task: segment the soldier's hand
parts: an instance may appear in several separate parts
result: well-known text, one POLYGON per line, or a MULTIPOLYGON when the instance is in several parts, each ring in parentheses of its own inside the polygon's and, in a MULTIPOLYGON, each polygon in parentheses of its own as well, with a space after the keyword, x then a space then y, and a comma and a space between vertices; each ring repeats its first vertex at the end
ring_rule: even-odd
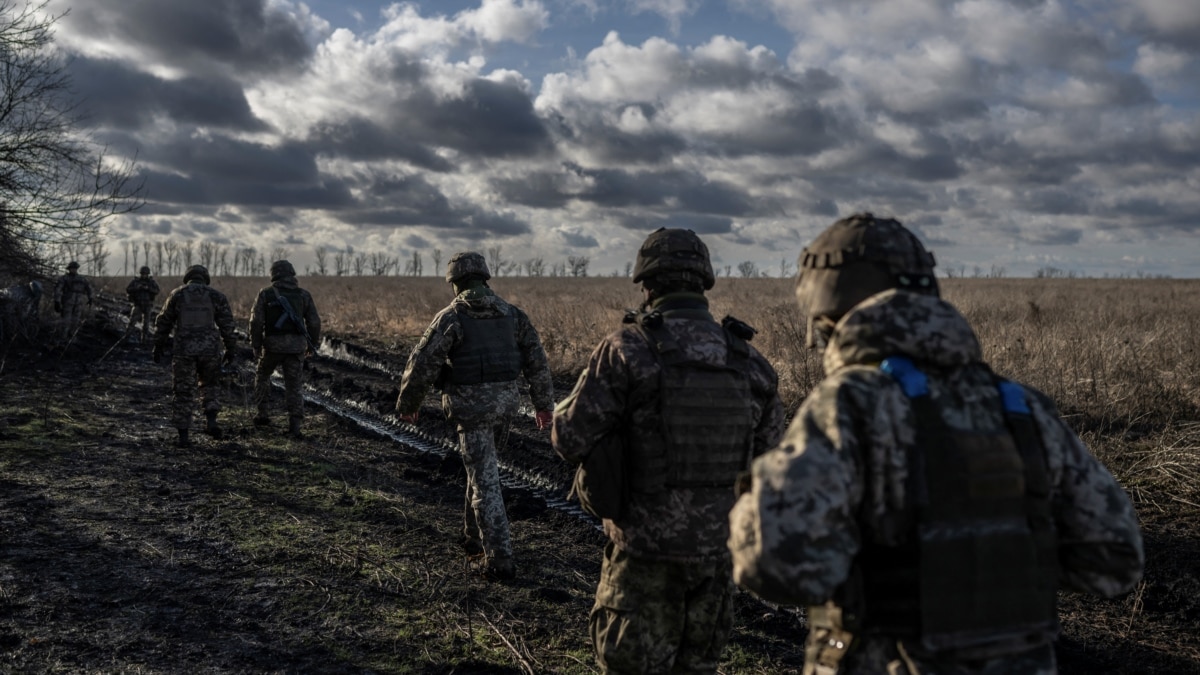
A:
POLYGON ((399 413, 397 416, 400 421, 410 424, 416 424, 418 420, 419 412, 414 412, 410 413, 399 413))
POLYGON ((538 430, 545 430, 551 426, 553 419, 553 411, 549 410, 535 411, 535 420, 538 430))
POLYGON ((751 492, 753 483, 751 471, 742 471, 737 476, 735 480, 734 489, 735 496, 739 497, 744 494, 751 492))

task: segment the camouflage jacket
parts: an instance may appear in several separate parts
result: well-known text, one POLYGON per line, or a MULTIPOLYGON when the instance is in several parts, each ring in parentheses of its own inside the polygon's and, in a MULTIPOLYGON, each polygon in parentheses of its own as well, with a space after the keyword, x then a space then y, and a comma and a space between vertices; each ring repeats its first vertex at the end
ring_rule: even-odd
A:
POLYGON ((220 356, 223 342, 225 351, 233 351, 236 347, 234 320, 229 303, 224 294, 198 281, 193 281, 175 289, 169 294, 155 322, 155 346, 165 346, 169 337, 174 333, 173 354, 180 356, 220 356), (179 326, 181 306, 184 294, 206 294, 212 303, 214 312, 213 324, 206 327, 186 329, 179 326))
POLYGON ((127 298, 133 303, 142 306, 147 306, 152 305, 157 296, 160 292, 160 288, 156 281, 151 277, 143 278, 139 276, 134 278, 127 286, 126 291, 127 298))
POLYGON ((66 304, 74 302, 80 302, 83 298, 92 299, 92 288, 90 283, 83 275, 67 273, 58 278, 54 291, 54 301, 66 304))
MULTIPOLYGON (((915 443, 915 419, 910 401, 893 378, 879 370, 879 361, 898 354, 924 365, 933 402, 950 428, 1001 433, 1005 430, 1003 411, 991 372, 982 364, 980 343, 965 319, 949 304, 935 297, 890 290, 867 299, 841 319, 824 354, 826 377, 803 403, 782 444, 753 463, 751 491, 741 496, 731 514, 730 546, 737 583, 765 598, 784 603, 815 606, 835 598, 867 536, 882 545, 895 546, 906 541, 912 523, 904 520, 908 471, 905 449, 915 443)), ((1053 513, 1059 544, 1061 586, 1109 597, 1129 591, 1141 576, 1144 555, 1135 512, 1124 490, 1060 418, 1053 403, 1039 392, 1026 388, 1027 400, 1046 451, 1053 513)), ((872 638, 858 652, 863 659, 895 652, 894 641, 872 638)), ((862 664, 841 672, 874 672, 881 664, 862 664)))
MULTIPOLYGON (((612 433, 626 439, 637 434, 661 434, 662 417, 657 406, 660 360, 637 327, 627 326, 609 335, 596 347, 571 393, 556 408, 552 436, 555 452, 573 464, 581 463, 595 446, 612 433)), ((734 500, 733 484, 717 488, 672 488, 655 495, 633 494, 622 521, 603 520, 604 531, 616 545, 636 556, 666 560, 693 561, 712 560, 727 556, 728 514, 734 500)), ((777 374, 768 362, 751 346, 747 366, 752 398, 754 428, 751 453, 756 456, 777 444, 787 421, 777 391, 777 374)), ((729 356, 726 335, 720 324, 711 319, 668 318, 662 324, 689 359, 724 366, 729 356)), ((684 294, 666 296, 655 303, 654 309, 667 310, 679 304, 684 294)), ((687 294, 682 302, 708 308, 703 296, 687 294)))
MULTIPOLYGON (((516 341, 522 356, 522 373, 529 386, 529 394, 535 410, 552 410, 554 403, 553 382, 547 358, 537 332, 524 312, 506 302, 487 287, 464 290, 436 316, 410 355, 402 380, 396 408, 399 413, 416 412, 454 350, 463 341, 463 329, 459 319, 459 312, 480 318, 502 316, 511 311, 515 314, 517 329, 516 341)), ((446 385, 443 389, 443 407, 450 420, 467 426, 517 414, 520 399, 518 380, 467 385, 446 385)))
POLYGON ((301 354, 308 350, 308 341, 302 333, 268 334, 266 330, 266 305, 275 295, 275 289, 299 291, 303 299, 301 306, 293 308, 303 321, 313 344, 319 346, 321 337, 321 320, 311 294, 306 290, 299 288, 297 279, 293 276, 281 278, 259 292, 252 310, 249 328, 251 347, 256 351, 263 349, 270 352, 290 354, 301 354))

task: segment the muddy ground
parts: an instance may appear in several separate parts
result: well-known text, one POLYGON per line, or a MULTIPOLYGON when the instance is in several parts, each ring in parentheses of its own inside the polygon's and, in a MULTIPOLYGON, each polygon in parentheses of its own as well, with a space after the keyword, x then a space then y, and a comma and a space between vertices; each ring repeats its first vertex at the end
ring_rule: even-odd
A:
MULTIPOLYGON (((0 670, 7 672, 288 673, 596 673, 585 627, 604 539, 593 524, 547 505, 543 492, 514 487, 505 491, 520 569, 514 582, 488 582, 472 572, 458 543, 464 486, 460 462, 400 446, 333 414, 310 407, 303 441, 250 425, 248 377, 231 374, 224 392, 226 437, 217 441, 198 434, 194 448, 177 449, 168 425, 169 371, 150 362, 148 347, 120 347, 98 363, 117 335, 97 317, 65 351, 13 345, 0 371, 0 670)), ((1143 513, 1149 559, 1146 582, 1130 597, 1109 601, 1063 595, 1064 634, 1059 650, 1063 673, 1200 673, 1200 584, 1197 580, 1199 522, 1168 500, 1143 513)), ((721 670, 726 673, 798 673, 802 661, 803 623, 796 613, 773 609, 739 593, 735 636, 721 670)), ((383 413, 395 397, 395 381, 371 368, 324 357, 309 374, 313 385, 383 413)), ((502 459, 555 481, 570 475, 528 419, 515 425, 502 459)), ((436 435, 447 432, 431 398, 423 412, 422 427, 436 435)), ((404 355, 377 349, 377 360, 402 361, 404 355)))

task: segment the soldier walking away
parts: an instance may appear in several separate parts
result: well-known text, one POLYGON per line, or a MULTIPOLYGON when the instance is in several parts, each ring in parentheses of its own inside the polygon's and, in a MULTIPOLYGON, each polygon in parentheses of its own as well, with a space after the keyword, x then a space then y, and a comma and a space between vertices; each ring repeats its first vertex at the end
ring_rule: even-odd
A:
POLYGON ((751 477, 732 512, 730 545, 736 582, 766 599, 809 607, 805 673, 955 673, 1055 673, 1056 597, 1059 587, 1113 598, 1130 590, 1141 577, 1145 555, 1133 507, 1121 487, 1064 422, 1045 394, 995 375, 983 360, 977 335, 957 309, 939 297, 933 257, 899 221, 862 213, 835 222, 802 251, 796 296, 808 317, 810 346, 822 346, 825 377, 801 406, 782 444, 754 462, 751 477))
POLYGON ((40 281, 34 280, 27 283, 16 285, 0 290, 0 342, 7 344, 14 340, 20 334, 30 341, 36 335, 40 314, 40 304, 43 288, 40 281))
POLYGON ((79 262, 71 261, 67 267, 68 272, 57 279, 54 291, 54 309, 63 317, 59 327, 58 337, 61 342, 65 342, 73 335, 80 325, 86 307, 92 305, 92 287, 89 281, 83 276, 78 274, 79 262))
POLYGON ((315 355, 320 338, 321 324, 317 309, 310 293, 299 287, 293 265, 287 259, 273 262, 270 269, 271 285, 260 290, 252 310, 249 330, 251 345, 257 363, 254 396, 258 411, 253 423, 258 426, 270 426, 268 407, 271 383, 270 378, 277 368, 282 368, 285 386, 285 403, 289 418, 289 435, 300 438, 303 415, 303 366, 305 358, 315 355))
POLYGON ((201 393, 206 421, 205 432, 216 439, 223 435, 217 423, 222 355, 224 363, 232 363, 235 355, 236 341, 233 316, 226 296, 210 287, 210 275, 203 265, 193 265, 186 270, 182 285, 170 293, 157 318, 153 361, 159 364, 173 332, 174 336, 172 351, 173 399, 171 422, 178 431, 178 446, 183 447, 190 445, 188 432, 191 424, 197 382, 201 393))
POLYGON ((692 230, 662 228, 649 235, 638 252, 633 281, 642 285, 643 312, 626 316, 626 324, 599 343, 570 395, 556 406, 551 439, 557 454, 578 465, 601 447, 624 453, 625 472, 616 478, 629 483, 623 507, 602 522, 608 539, 589 623, 591 639, 604 673, 715 673, 733 627, 731 568, 728 548, 728 513, 734 502, 734 484, 753 458, 774 445, 784 432, 785 414, 777 392, 777 372, 749 343, 755 330, 733 318, 715 322, 704 293, 716 283, 707 247, 692 230))
POLYGON ((140 342, 144 344, 148 342, 152 321, 151 317, 155 300, 160 291, 159 285, 151 275, 151 269, 147 266, 142 266, 139 271, 139 276, 134 278, 127 286, 126 293, 131 305, 128 325, 124 335, 126 339, 133 331, 135 323, 140 321, 141 325, 140 342))
POLYGON ((486 283, 491 276, 483 256, 475 252, 456 253, 448 263, 446 278, 456 293, 450 305, 437 314, 408 359, 396 405, 399 418, 414 424, 428 389, 437 382, 443 392, 442 403, 448 420, 457 425, 460 452, 466 469, 467 481, 463 546, 473 557, 482 552, 480 569, 488 578, 507 579, 515 577, 511 537, 501 489, 497 460, 497 436, 503 436, 520 407, 519 377, 525 375, 539 430, 550 425, 554 396, 550 369, 539 336, 525 313, 496 295, 486 283))

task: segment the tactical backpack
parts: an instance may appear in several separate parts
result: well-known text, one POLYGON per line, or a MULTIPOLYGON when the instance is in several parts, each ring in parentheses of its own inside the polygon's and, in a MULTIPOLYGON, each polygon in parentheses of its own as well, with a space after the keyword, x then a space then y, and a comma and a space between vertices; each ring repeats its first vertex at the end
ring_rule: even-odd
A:
POLYGON ((299 288, 283 289, 272 287, 273 292, 267 293, 264 305, 264 315, 265 321, 264 332, 268 335, 301 334, 305 332, 305 327, 298 325, 292 317, 284 308, 280 300, 280 296, 284 297, 298 317, 303 317, 304 309, 304 293, 299 288))

